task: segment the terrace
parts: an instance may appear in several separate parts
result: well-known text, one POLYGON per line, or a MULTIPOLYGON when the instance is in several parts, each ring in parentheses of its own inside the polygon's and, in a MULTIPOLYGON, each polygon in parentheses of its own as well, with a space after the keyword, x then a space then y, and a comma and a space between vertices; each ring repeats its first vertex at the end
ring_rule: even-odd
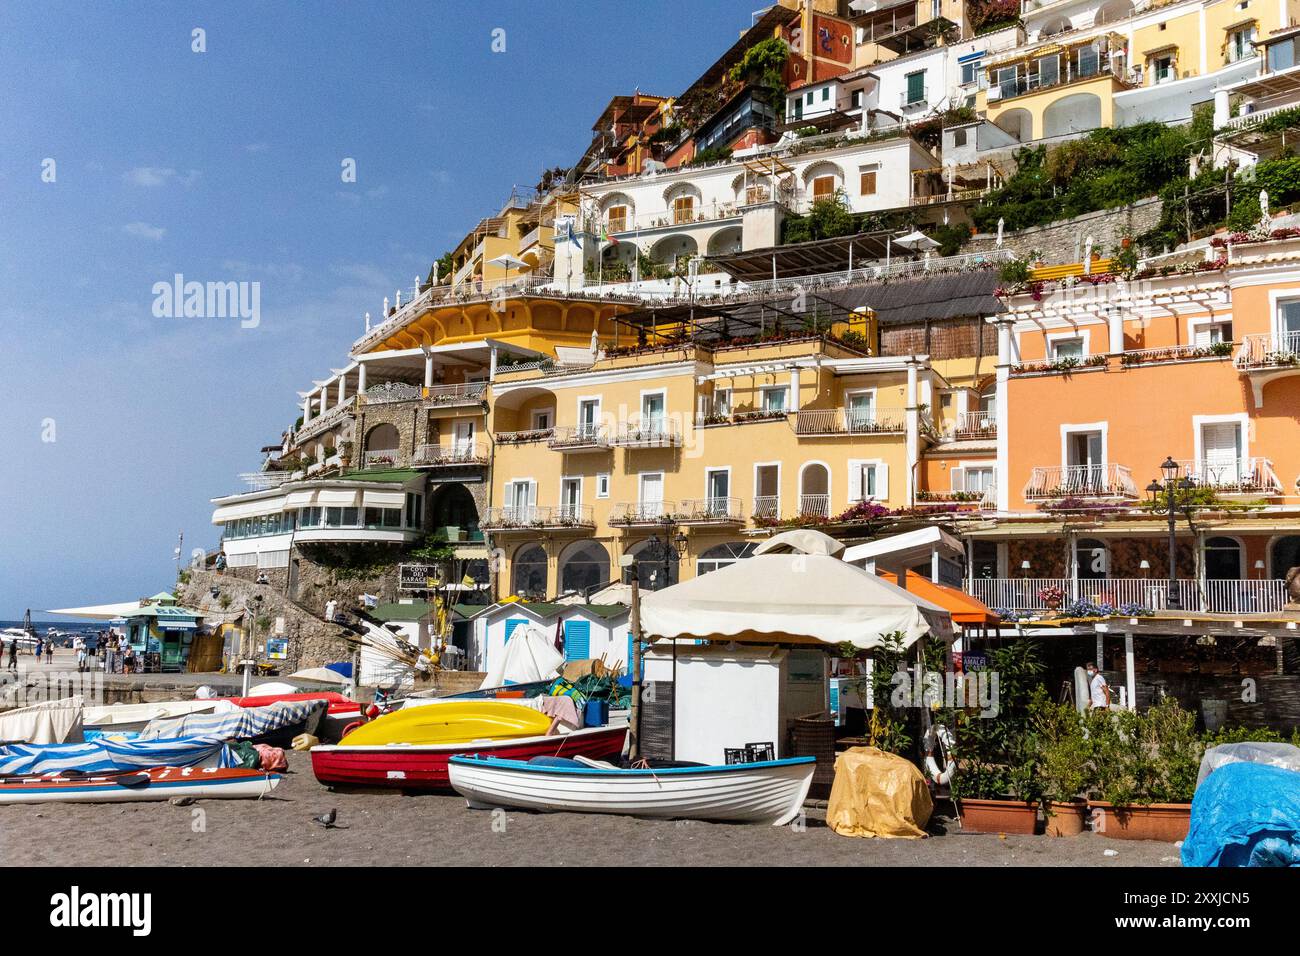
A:
POLYGON ((1030 479, 1024 487, 1023 496, 1026 501, 1047 501, 1068 498, 1138 500, 1139 493, 1129 468, 1124 465, 1111 463, 1062 466, 1034 466, 1030 479))
MULTIPOLYGON (((1082 602, 1098 607, 1108 606, 1122 613, 1132 610, 1161 611, 1169 607, 1169 580, 1154 578, 977 578, 967 582, 966 591, 991 608, 1032 615, 1068 610, 1071 605, 1082 602), (1053 589, 1059 589, 1064 596, 1063 602, 1054 601, 1053 589)), ((1176 579, 1178 608, 1193 613, 1258 614, 1280 612, 1288 600, 1284 581, 1279 579, 1235 580, 1176 579)))
POLYGON ((479 441, 454 441, 449 443, 431 444, 419 445, 412 462, 417 466, 479 466, 486 465, 489 459, 486 443, 479 441))
POLYGON ((800 409, 794 416, 794 427, 796 434, 806 437, 831 436, 850 434, 873 434, 900 433, 906 430, 906 410, 901 408, 840 408, 817 410, 800 409))
POLYGON ((553 507, 533 505, 521 506, 500 506, 489 508, 485 520, 481 522, 481 528, 491 531, 502 531, 540 529, 546 530, 589 529, 595 526, 592 507, 587 505, 567 504, 553 507))

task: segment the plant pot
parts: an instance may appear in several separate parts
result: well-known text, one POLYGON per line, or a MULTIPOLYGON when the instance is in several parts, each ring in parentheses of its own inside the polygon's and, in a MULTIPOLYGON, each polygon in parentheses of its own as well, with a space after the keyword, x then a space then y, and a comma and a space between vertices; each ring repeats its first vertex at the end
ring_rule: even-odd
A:
POLYGON ((1084 830, 1087 811, 1087 804, 1081 801, 1073 802, 1053 802, 1049 801, 1047 805, 1045 832, 1048 836, 1060 837, 1079 836, 1084 830))
POLYGON ((973 832, 1031 834, 1036 833, 1037 807, 1033 804, 1017 800, 963 799, 957 801, 963 829, 973 832))
POLYGON ((1092 813, 1094 831, 1116 839, 1141 840, 1153 840, 1172 843, 1185 839, 1189 830, 1191 804, 1154 803, 1149 805, 1115 806, 1109 802, 1089 800, 1088 805, 1090 810, 1101 810, 1103 815, 1092 813))

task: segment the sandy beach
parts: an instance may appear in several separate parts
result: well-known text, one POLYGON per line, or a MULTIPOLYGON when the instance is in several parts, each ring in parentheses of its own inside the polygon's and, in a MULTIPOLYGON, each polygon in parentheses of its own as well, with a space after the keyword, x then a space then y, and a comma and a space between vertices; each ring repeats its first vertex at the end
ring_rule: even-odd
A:
POLYGON ((81 805, 0 806, 0 862, 7 866, 238 865, 270 866, 463 865, 763 865, 1106 866, 1178 866, 1178 849, 1170 844, 1117 840, 1091 835, 1063 839, 950 833, 916 841, 852 839, 838 836, 825 827, 821 812, 811 810, 805 829, 644 820, 595 815, 507 813, 502 823, 493 813, 469 810, 457 795, 405 795, 396 792, 332 793, 314 779, 307 754, 291 753, 290 771, 270 799, 258 800, 208 800, 184 807, 161 803, 81 805), (338 828, 325 830, 311 818, 336 808, 338 828))

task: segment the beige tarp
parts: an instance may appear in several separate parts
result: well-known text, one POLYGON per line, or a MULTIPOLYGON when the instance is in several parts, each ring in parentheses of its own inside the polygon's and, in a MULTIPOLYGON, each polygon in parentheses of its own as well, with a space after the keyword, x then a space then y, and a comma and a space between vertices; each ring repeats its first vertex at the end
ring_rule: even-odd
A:
POLYGON ((20 742, 34 744, 80 743, 83 739, 83 697, 75 696, 55 701, 48 701, 0 713, 0 743, 20 742))
POLYGON ((911 762, 873 747, 854 747, 840 754, 835 762, 835 775, 826 816, 827 825, 839 835, 849 836, 917 839, 927 836, 924 829, 931 816, 933 805, 925 778, 911 762))

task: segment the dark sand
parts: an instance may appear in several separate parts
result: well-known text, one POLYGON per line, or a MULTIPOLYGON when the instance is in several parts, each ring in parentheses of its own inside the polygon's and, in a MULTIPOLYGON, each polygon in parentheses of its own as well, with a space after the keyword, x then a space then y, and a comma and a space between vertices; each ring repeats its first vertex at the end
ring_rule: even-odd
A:
POLYGON ((206 800, 185 808, 162 803, 0 806, 0 864, 29 866, 212 865, 692 865, 1178 866, 1178 848, 1164 843, 1116 840, 1089 834, 1073 838, 948 833, 919 841, 840 838, 825 827, 821 811, 810 811, 805 829, 635 819, 612 816, 512 812, 502 815, 468 809, 456 795, 403 795, 397 792, 331 793, 314 779, 307 754, 290 753, 291 770, 270 799, 258 800, 206 800), (340 828, 324 830, 311 819, 335 807, 340 828))

